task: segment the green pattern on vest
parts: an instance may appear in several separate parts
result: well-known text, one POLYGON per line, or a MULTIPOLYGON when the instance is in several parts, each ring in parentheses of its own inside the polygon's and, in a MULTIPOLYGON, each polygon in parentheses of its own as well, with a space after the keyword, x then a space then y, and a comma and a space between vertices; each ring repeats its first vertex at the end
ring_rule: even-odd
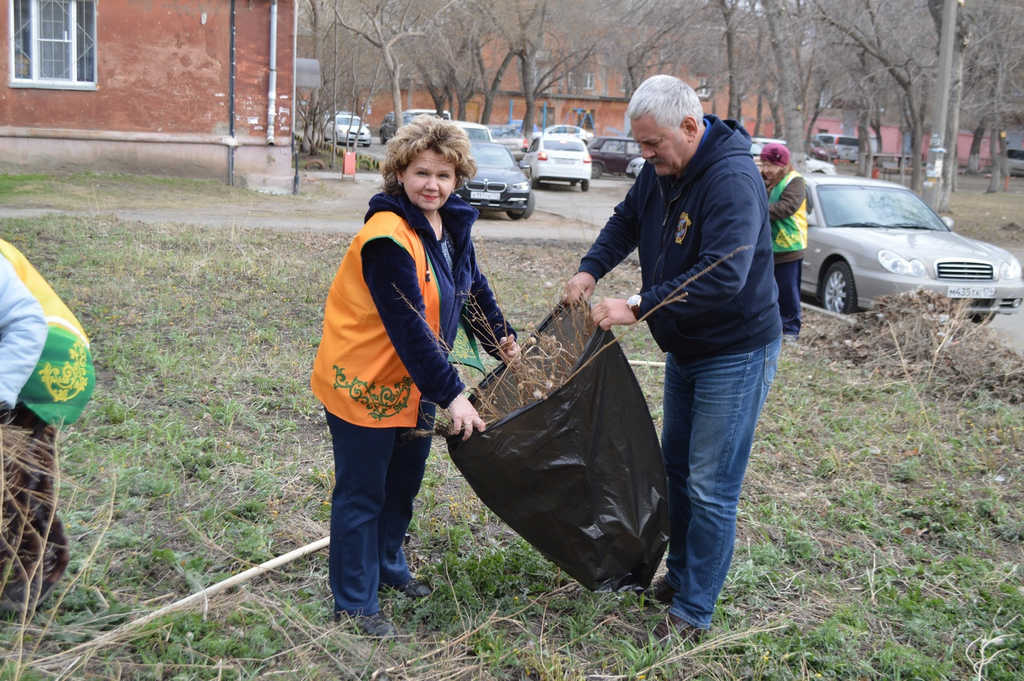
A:
POLYGON ((19 399, 42 420, 54 425, 75 423, 90 398, 95 384, 95 376, 90 350, 78 335, 58 325, 50 324, 46 341, 40 358, 32 374, 20 392, 19 399))

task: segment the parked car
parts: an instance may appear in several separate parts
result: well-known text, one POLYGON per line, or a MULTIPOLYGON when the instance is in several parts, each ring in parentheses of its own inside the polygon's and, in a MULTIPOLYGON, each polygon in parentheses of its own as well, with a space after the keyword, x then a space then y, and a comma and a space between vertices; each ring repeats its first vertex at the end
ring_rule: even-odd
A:
POLYGON ((495 125, 493 124, 488 126, 490 130, 493 141, 504 146, 517 159, 521 159, 525 153, 529 145, 529 140, 523 135, 519 126, 508 124, 501 124, 495 125))
MULTIPOLYGON (((382 144, 385 144, 395 134, 397 127, 395 124, 394 112, 393 111, 386 114, 379 127, 378 133, 382 144)), ((402 125, 408 124, 416 116, 425 114, 438 116, 444 119, 450 119, 450 111, 444 110, 439 113, 434 109, 407 109, 402 111, 402 125)))
POLYGON ((1010 175, 1024 175, 1024 150, 1014 149, 1007 150, 1008 162, 1008 171, 1010 175))
POLYGON ((329 124, 326 133, 329 139, 333 138, 338 145, 361 146, 370 146, 372 140, 369 128, 362 122, 359 116, 349 112, 337 112, 334 118, 334 131, 332 136, 329 124))
POLYGON ((836 313, 850 313, 872 306, 877 297, 920 289, 935 291, 950 298, 969 300, 970 311, 977 316, 1018 313, 1024 296, 1021 262, 1005 249, 952 232, 952 221, 938 217, 918 196, 901 185, 858 177, 811 175, 806 177, 808 196, 808 245, 802 265, 801 290, 816 296, 825 308, 836 313))
POLYGON ((466 201, 480 209, 503 211, 513 220, 528 218, 533 213, 535 201, 530 181, 519 167, 508 150, 503 145, 492 143, 472 143, 471 152, 477 166, 476 175, 455 192, 466 201))
POLYGON ((636 157, 629 162, 624 173, 629 177, 636 179, 641 171, 645 163, 645 159, 641 157, 636 157))
POLYGON ((640 155, 640 148, 638 143, 630 137, 609 137, 601 136, 593 139, 589 145, 589 150, 593 163, 592 178, 598 178, 606 172, 617 173, 624 173, 630 161, 640 155))
POLYGON ((493 141, 489 128, 481 124, 467 121, 455 120, 451 121, 462 128, 467 134, 471 142, 481 142, 492 143, 493 141))
POLYGON ((837 160, 856 162, 858 158, 859 150, 859 140, 857 137, 845 136, 827 133, 820 133, 815 135, 812 141, 812 146, 819 145, 824 148, 828 158, 826 160, 832 161, 837 160))
POLYGON ((578 137, 566 135, 549 136, 543 135, 533 139, 520 165, 529 168, 532 186, 536 188, 541 182, 564 181, 572 185, 578 184, 583 192, 589 191, 591 173, 591 157, 584 143, 578 137))
POLYGON ((541 133, 535 132, 534 137, 541 134, 548 135, 572 135, 587 141, 594 137, 593 133, 579 126, 563 124, 545 127, 541 133))

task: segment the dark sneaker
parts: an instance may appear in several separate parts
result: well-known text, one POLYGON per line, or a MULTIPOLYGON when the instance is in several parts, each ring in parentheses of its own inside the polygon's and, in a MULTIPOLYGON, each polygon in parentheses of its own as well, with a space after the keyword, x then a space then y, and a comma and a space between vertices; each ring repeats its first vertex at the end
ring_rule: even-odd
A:
POLYGON ((400 592, 410 599, 418 599, 428 597, 432 592, 431 587, 425 583, 414 578, 402 585, 398 586, 382 584, 382 588, 392 589, 400 592))
POLYGON ((360 631, 368 636, 383 638, 393 638, 397 636, 397 631, 393 624, 386 618, 381 611, 372 615, 358 615, 353 617, 356 626, 360 631))
POLYGON ((654 638, 660 642, 683 643, 698 643, 703 636, 705 631, 690 624, 684 620, 668 612, 666 618, 655 626, 653 633, 654 638))
POLYGON ((667 580, 667 576, 663 576, 656 580, 651 587, 651 596, 658 602, 666 604, 671 604, 676 593, 676 589, 671 586, 667 580))

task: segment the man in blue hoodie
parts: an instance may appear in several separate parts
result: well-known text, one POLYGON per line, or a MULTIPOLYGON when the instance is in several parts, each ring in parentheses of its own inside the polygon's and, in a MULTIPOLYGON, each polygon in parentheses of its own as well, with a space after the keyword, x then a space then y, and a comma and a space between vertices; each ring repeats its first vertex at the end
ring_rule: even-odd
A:
POLYGON ((626 299, 606 298, 592 307, 593 320, 603 328, 646 321, 654 338, 666 355, 662 449, 668 484, 671 528, 665 575, 653 585, 655 598, 670 605, 667 618, 654 629, 658 638, 674 635, 695 639, 710 627, 713 611, 732 558, 738 500, 759 414, 775 374, 781 338, 766 190, 750 154, 750 135, 737 123, 706 115, 693 89, 673 76, 656 75, 643 82, 633 95, 626 113, 647 164, 565 286, 567 301, 589 300, 599 279, 637 248, 642 272, 642 290, 626 299))

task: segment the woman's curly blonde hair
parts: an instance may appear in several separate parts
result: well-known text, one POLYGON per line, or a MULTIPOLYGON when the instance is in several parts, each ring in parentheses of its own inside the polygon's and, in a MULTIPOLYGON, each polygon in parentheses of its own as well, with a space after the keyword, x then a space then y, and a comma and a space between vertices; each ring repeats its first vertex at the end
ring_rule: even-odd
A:
POLYGON ((409 123, 398 129, 394 137, 388 141, 386 157, 380 167, 384 182, 383 191, 389 194, 400 195, 403 189, 397 178, 398 172, 403 172, 423 151, 432 150, 454 165, 456 178, 456 188, 475 175, 476 165, 471 156, 471 150, 468 137, 464 130, 454 123, 426 114, 416 117, 409 123))

